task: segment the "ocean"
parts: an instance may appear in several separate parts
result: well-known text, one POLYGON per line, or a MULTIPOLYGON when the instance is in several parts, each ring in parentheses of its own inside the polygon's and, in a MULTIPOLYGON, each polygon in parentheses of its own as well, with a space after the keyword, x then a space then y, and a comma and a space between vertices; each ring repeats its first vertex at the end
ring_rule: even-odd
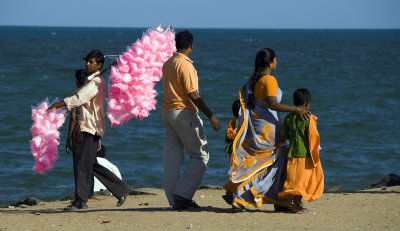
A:
MULTIPOLYGON (((202 183, 223 185, 227 180, 228 157, 224 152, 224 136, 227 123, 232 117, 231 106, 233 101, 238 98, 238 91, 253 72, 254 59, 258 50, 265 47, 275 49, 278 61, 277 70, 273 73, 284 93, 282 102, 292 105, 292 94, 298 88, 308 88, 312 95, 311 110, 317 117, 322 149, 320 154, 325 176, 325 187, 342 185, 344 191, 358 190, 380 181, 388 173, 399 174, 400 158, 400 121, 397 117, 400 113, 400 30, 311 30, 269 29, 190 29, 194 36, 194 51, 191 57, 199 75, 200 94, 222 124, 221 132, 214 132, 207 118, 201 114, 209 143, 210 161, 202 183)), ((31 108, 48 97, 50 101, 64 98, 75 90, 74 70, 84 68, 83 56, 93 49, 100 49, 107 55, 121 54, 126 48, 141 37, 146 28, 78 28, 56 27, 9 27, 1 26, 0 32, 0 204, 4 206, 32 195, 43 200, 56 200, 74 192, 72 156, 65 153, 68 122, 60 130, 59 158, 51 171, 43 176, 33 171, 34 161, 30 149, 31 108)), ((107 148, 106 158, 118 166, 124 180, 135 188, 148 187, 162 187, 163 181, 162 153, 164 132, 161 120, 162 82, 156 84, 158 107, 144 120, 132 119, 126 124, 111 129, 109 121, 103 143, 107 148)), ((108 57, 105 65, 114 61, 108 57)))

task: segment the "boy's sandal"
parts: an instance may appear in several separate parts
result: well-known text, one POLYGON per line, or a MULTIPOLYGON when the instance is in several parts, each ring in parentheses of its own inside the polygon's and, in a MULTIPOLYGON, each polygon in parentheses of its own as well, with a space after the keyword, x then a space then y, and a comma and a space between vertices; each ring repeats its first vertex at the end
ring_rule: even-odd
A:
POLYGON ((128 195, 125 195, 119 199, 116 206, 118 207, 122 206, 125 202, 127 198, 128 195))
POLYGON ((88 209, 88 206, 86 204, 84 205, 80 208, 79 208, 76 206, 72 204, 70 205, 69 205, 62 210, 67 211, 78 211, 84 209, 88 209))

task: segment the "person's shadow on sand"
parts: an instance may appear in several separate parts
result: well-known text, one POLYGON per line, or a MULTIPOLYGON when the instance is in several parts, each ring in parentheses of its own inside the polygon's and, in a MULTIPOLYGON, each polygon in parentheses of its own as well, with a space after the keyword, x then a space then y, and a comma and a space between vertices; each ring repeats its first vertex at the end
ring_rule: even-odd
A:
MULTIPOLYGON (((198 209, 178 210, 173 210, 172 208, 162 207, 158 207, 136 208, 114 209, 89 209, 74 211, 64 211, 62 208, 58 209, 35 210, 13 211, 7 211, 7 213, 31 213, 36 215, 47 214, 71 213, 80 213, 105 212, 178 212, 176 213, 192 212, 196 213, 200 212, 223 213, 233 213, 232 208, 228 207, 223 208, 210 206, 202 207, 198 209)), ((260 212, 264 213, 280 213, 273 210, 268 210, 252 209, 245 212, 248 213, 260 212)))

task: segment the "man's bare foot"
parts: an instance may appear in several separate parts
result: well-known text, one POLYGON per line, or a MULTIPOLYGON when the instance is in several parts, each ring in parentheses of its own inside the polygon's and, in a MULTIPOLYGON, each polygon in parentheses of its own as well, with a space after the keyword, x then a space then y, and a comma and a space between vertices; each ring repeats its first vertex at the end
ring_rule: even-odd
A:
POLYGON ((93 196, 87 200, 89 201, 87 202, 98 202, 101 200, 99 199, 94 196, 93 196))

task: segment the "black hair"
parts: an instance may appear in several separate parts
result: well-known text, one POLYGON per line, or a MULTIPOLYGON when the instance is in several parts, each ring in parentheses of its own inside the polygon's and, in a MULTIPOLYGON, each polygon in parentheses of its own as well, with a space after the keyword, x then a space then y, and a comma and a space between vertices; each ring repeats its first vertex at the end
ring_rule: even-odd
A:
POLYGON ((88 74, 87 70, 83 69, 78 69, 80 70, 75 70, 75 77, 78 82, 80 85, 81 86, 85 84, 85 81, 88 75, 88 74))
POLYGON ((105 146, 101 145, 101 148, 98 152, 97 150, 96 156, 99 157, 104 158, 106 153, 106 149, 105 146))
POLYGON ((103 53, 99 50, 95 49, 96 50, 93 50, 88 54, 87 55, 85 58, 83 58, 86 62, 91 59, 93 58, 97 61, 96 62, 101 64, 101 67, 103 67, 104 61, 104 57, 103 53))
POLYGON ((187 29, 176 34, 175 39, 176 44, 176 48, 177 50, 186 49, 190 47, 193 43, 193 36, 187 29))
POLYGON ((233 114, 237 119, 238 115, 240 109, 241 103, 240 105, 240 100, 236 100, 236 102, 235 100, 232 106, 232 110, 233 114))
POLYGON ((255 85, 260 78, 262 77, 260 74, 263 69, 270 66, 270 65, 274 60, 276 57, 275 53, 272 49, 268 48, 264 48, 258 52, 255 59, 255 65, 254 72, 250 80, 251 89, 249 89, 249 97, 247 101, 247 106, 251 108, 252 109, 254 109, 255 105, 254 100, 255 100, 254 89, 255 85))
POLYGON ((293 97, 295 107, 296 106, 300 106, 307 102, 308 103, 310 103, 311 99, 311 97, 310 93, 307 89, 301 88, 303 89, 298 89, 294 92, 293 97))

